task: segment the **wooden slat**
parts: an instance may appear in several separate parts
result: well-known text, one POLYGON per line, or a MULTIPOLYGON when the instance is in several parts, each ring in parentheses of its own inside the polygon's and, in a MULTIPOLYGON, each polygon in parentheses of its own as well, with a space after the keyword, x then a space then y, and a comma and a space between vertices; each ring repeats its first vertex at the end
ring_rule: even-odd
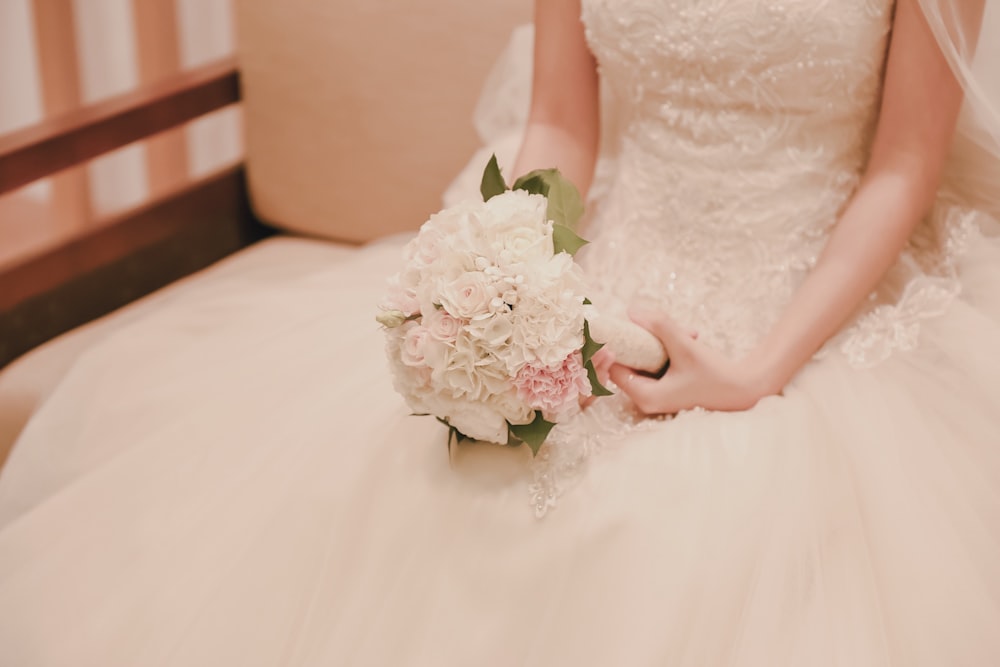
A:
MULTIPOLYGON (((45 117, 53 117, 81 107, 81 91, 78 60, 78 50, 72 4, 66 0, 33 0, 35 39, 45 117)), ((91 201, 87 171, 82 168, 72 168, 54 176, 52 180, 53 193, 51 219, 54 224, 47 233, 62 236, 75 234, 86 228, 91 216, 91 201)))
POLYGON ((138 140, 179 125, 239 100, 238 77, 234 58, 227 58, 218 62, 170 77, 165 80, 42 122, 19 131, 0 137, 0 194, 138 140))
MULTIPOLYGON (((140 79, 143 84, 152 84, 180 71, 180 49, 175 0, 162 1, 132 0, 140 79)), ((146 157, 149 191, 154 196, 176 187, 186 179, 188 168, 187 150, 182 128, 176 128, 146 140, 146 157)))
POLYGON ((0 271, 10 266, 24 261, 28 257, 40 254, 59 242, 53 242, 53 213, 51 201, 33 196, 27 192, 17 191, 0 198, 0 271))
POLYGON ((190 186, 166 200, 147 205, 102 229, 29 262, 0 273, 0 368, 40 343, 113 310, 205 266, 270 233, 253 218, 248 206, 243 166, 237 166, 190 186))

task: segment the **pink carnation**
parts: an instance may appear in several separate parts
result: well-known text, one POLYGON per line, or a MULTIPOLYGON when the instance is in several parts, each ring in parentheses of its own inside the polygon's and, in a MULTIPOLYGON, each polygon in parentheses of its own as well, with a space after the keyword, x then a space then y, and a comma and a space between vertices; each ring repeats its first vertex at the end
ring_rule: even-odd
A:
POLYGON ((576 352, 567 357, 559 366, 546 366, 535 363, 528 363, 519 370, 513 381, 520 399, 535 409, 540 409, 547 418, 558 418, 559 413, 578 404, 579 398, 591 396, 592 391, 586 370, 583 366, 580 354, 576 352))

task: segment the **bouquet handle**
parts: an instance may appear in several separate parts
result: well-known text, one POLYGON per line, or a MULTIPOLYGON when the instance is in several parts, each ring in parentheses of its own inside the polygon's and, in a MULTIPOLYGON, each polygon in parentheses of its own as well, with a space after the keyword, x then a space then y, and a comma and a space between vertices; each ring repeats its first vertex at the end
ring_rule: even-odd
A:
POLYGON ((592 339, 597 342, 607 345, 615 354, 617 363, 649 373, 661 372, 668 362, 668 356, 660 341, 650 332, 629 320, 601 315, 593 308, 588 308, 587 318, 592 339))

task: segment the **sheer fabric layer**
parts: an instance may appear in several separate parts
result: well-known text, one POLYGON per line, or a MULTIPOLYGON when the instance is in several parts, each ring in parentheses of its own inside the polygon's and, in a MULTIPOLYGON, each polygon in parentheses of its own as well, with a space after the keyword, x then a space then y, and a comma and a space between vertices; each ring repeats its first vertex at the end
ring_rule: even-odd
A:
POLYGON ((362 287, 396 259, 398 248, 367 249, 351 266, 243 299, 223 289, 152 316, 86 356, 30 428, 5 473, 0 551, 0 665, 189 665, 465 664, 888 665, 991 664, 999 653, 1000 573, 997 569, 1000 461, 996 416, 1000 411, 1000 358, 984 352, 1000 338, 999 247, 977 248, 964 271, 968 287, 943 316, 926 322, 919 347, 862 371, 837 356, 812 364, 785 392, 745 414, 692 413, 649 425, 605 450, 543 522, 533 518, 525 492, 531 464, 525 451, 482 445, 459 446, 449 461, 442 430, 433 420, 410 417, 372 361, 382 354, 366 307, 382 290, 362 287), (351 308, 319 313, 314 304, 332 297, 351 308))

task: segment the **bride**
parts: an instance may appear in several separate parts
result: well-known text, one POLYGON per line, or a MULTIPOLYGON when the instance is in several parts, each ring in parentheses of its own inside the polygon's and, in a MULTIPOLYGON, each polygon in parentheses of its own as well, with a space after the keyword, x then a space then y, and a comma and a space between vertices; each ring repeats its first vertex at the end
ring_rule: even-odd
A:
POLYGON ((997 110, 974 56, 985 3, 968 0, 538 0, 532 111, 514 173, 556 164, 592 197, 587 268, 598 306, 631 315, 661 339, 672 360, 661 380, 637 374, 605 354, 601 365, 620 390, 556 431, 537 460, 521 450, 466 442, 448 456, 439 424, 410 417, 391 387, 371 321, 386 276, 400 264, 398 244, 376 244, 326 273, 236 303, 222 291, 164 308, 87 353, 25 432, 0 483, 0 665, 984 665, 1000 663, 1000 268, 997 110))

